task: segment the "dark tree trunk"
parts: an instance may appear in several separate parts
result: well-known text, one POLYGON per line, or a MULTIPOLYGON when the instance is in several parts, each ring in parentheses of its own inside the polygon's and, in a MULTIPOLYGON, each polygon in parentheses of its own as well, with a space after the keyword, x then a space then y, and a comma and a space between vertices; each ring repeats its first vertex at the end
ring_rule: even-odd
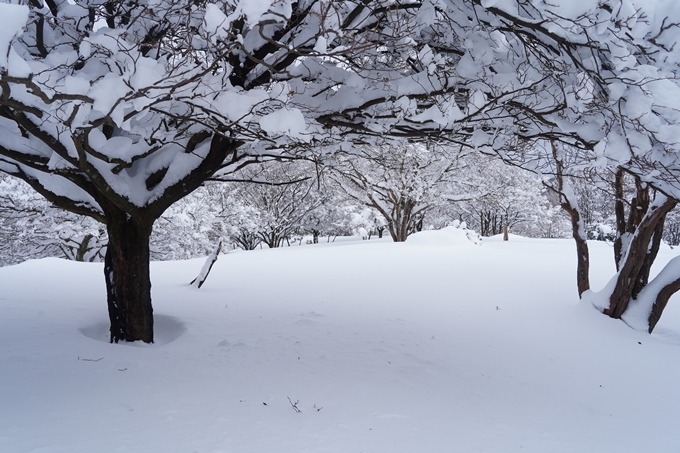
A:
POLYGON ((88 252, 93 248, 89 246, 91 240, 93 239, 93 235, 87 233, 79 245, 75 255, 75 260, 81 262, 85 261, 85 257, 88 252))
POLYGON ((680 277, 662 288, 657 295, 648 319, 648 332, 651 334, 659 320, 671 296, 679 290, 680 290, 680 277))
POLYGON ((408 236, 408 229, 405 229, 403 225, 400 224, 397 228, 390 228, 390 233, 394 242, 405 242, 408 236))
POLYGON ((553 156, 556 166, 556 172, 557 188, 548 185, 547 187, 557 193, 560 197, 560 204, 563 210, 569 215, 572 227, 572 236, 575 240, 577 251, 577 285, 579 297, 582 297, 583 293, 590 289, 589 276, 589 252, 585 230, 577 202, 567 195, 574 193, 565 185, 564 176, 564 164, 560 157, 556 143, 552 142, 551 144, 553 156))
POLYGON ((638 225, 627 249, 622 252, 622 259, 616 285, 610 297, 609 307, 603 312, 613 318, 620 318, 626 310, 630 301, 647 283, 649 270, 658 250, 659 238, 666 214, 675 206, 677 201, 663 197, 663 202, 650 206, 648 213, 638 225), (654 243, 658 244, 654 251, 654 243))
POLYGON ((570 218, 572 227, 572 236, 575 240, 577 252, 577 285, 580 298, 586 290, 590 290, 589 277, 589 251, 585 234, 579 212, 576 206, 572 205, 569 200, 564 197, 561 206, 568 214, 570 218))
MULTIPOLYGON (((111 328, 111 341, 138 341, 153 342, 153 322, 150 289, 149 260, 149 239, 153 223, 172 204, 195 190, 218 170, 236 164, 243 166, 256 161, 237 150, 244 143, 206 130, 193 134, 188 140, 185 150, 186 154, 193 153, 198 145, 211 141, 207 154, 201 153, 200 163, 181 179, 167 184, 162 192, 157 194, 145 206, 139 206, 112 187, 87 157, 91 149, 87 134, 71 135, 79 158, 67 159, 74 167, 66 172, 51 172, 47 157, 36 158, 32 153, 24 164, 18 165, 12 174, 26 182, 55 206, 77 214, 89 216, 107 226, 109 241, 105 258, 105 278, 111 328), (82 195, 73 199, 54 192, 42 184, 42 179, 22 171, 23 165, 69 181, 91 196, 96 203, 83 202, 82 195)), ((136 181, 145 183, 147 190, 151 191, 164 180, 169 167, 164 167, 143 179, 130 175, 136 181)), ((43 137, 37 137, 58 155, 67 156, 71 153, 48 133, 39 132, 43 137)), ((105 124, 100 130, 109 138, 115 128, 105 124)), ((19 123, 31 123, 22 113, 18 113, 19 123)), ((185 135, 183 131, 177 136, 180 142, 185 135)), ((36 131, 41 128, 32 124, 36 131)))
POLYGON ((584 293, 590 289, 590 253, 588 249, 588 243, 586 240, 585 232, 578 207, 564 193, 564 182, 560 173, 558 176, 558 184, 560 192, 560 205, 569 216, 571 223, 571 235, 576 243, 576 284, 578 288, 578 296, 581 297, 584 293))
POLYGON ((420 215, 418 216, 414 226, 415 232, 420 232, 423 230, 424 222, 424 215, 420 215))
POLYGON ((615 181, 615 191, 616 197, 615 208, 617 232, 616 238, 614 242, 614 250, 617 272, 621 268, 625 250, 624 238, 629 240, 634 235, 644 216, 648 212, 650 201, 650 187, 642 183, 639 177, 635 177, 636 195, 631 201, 629 214, 627 220, 625 216, 624 195, 624 174, 623 170, 619 170, 616 174, 615 181))
POLYGON ((386 219, 390 222, 388 226, 390 234, 394 242, 405 242, 408 236, 414 229, 417 214, 414 214, 415 202, 409 199, 405 200, 403 199, 396 203, 395 203, 390 216, 384 215, 386 219))
POLYGON ((658 254, 660 248, 665 221, 666 213, 659 220, 656 227, 653 232, 642 266, 639 272, 633 288, 632 297, 635 300, 640 291, 648 284, 651 268, 658 254))
POLYGON ((615 212, 617 232, 614 244, 614 252, 616 268, 618 273, 621 262, 623 243, 623 239, 627 232, 626 226, 625 211, 624 184, 624 171, 620 168, 615 175, 615 212))
POLYGON ((502 222, 499 222, 498 215, 490 212, 490 216, 491 226, 491 234, 489 235, 496 235, 501 233, 502 222))
POLYGON ((508 241, 509 239, 509 235, 507 223, 503 228, 503 241, 508 241))
POLYGON ((271 231, 269 232, 260 232, 259 237, 263 243, 264 243, 270 248, 278 248, 283 246, 284 241, 286 238, 279 235, 279 233, 275 231, 271 231))
POLYGON ((109 341, 117 343, 121 341, 143 341, 147 343, 153 343, 153 311, 151 301, 151 287, 149 267, 149 242, 153 221, 135 219, 121 211, 113 215, 109 215, 108 229, 109 243, 106 251, 104 272, 106 281, 108 309, 111 324, 109 341))
POLYGON ((480 234, 483 236, 488 237, 489 235, 489 223, 486 219, 483 212, 480 212, 479 216, 480 218, 480 234))

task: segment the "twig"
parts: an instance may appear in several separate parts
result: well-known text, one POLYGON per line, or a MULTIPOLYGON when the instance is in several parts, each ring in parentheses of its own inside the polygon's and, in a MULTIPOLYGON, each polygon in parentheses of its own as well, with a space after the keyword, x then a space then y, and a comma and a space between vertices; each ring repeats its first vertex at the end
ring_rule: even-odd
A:
POLYGON ((301 411, 297 406, 297 405, 299 402, 299 400, 297 400, 294 404, 292 401, 290 398, 291 397, 287 397, 289 402, 296 413, 301 413, 301 411))
POLYGON ((97 362, 104 359, 102 357, 98 359, 91 359, 85 358, 81 359, 78 355, 78 360, 82 361, 93 362, 97 362))

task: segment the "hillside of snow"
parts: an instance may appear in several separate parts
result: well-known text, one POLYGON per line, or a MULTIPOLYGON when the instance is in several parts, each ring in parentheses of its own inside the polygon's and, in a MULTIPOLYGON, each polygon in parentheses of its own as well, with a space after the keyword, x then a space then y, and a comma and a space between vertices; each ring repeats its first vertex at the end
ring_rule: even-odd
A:
MULTIPOLYGON (((578 301, 575 279, 575 246, 571 240, 485 239, 480 247, 449 231, 421 233, 398 245, 385 240, 344 242, 232 253, 220 257, 202 290, 189 287, 204 261, 152 262, 156 344, 108 344, 108 322, 102 265, 50 259, 30 261, 0 271, 0 452, 101 453, 118 452, 249 453, 356 453, 659 452, 680 452, 680 386, 680 300, 672 300, 654 335, 638 332, 578 301)), ((602 288, 614 271, 612 249, 608 244, 591 243, 593 289, 602 288)), ((665 247, 659 254, 660 265, 678 253, 665 247)))

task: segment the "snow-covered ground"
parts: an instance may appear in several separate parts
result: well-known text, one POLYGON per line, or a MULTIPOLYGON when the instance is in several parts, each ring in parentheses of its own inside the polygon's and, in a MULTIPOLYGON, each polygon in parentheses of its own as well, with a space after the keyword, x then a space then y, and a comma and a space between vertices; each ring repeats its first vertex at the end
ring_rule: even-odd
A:
MULTIPOLYGON (((575 278, 575 246, 571 240, 487 239, 480 248, 441 232, 425 232, 400 245, 384 240, 342 242, 228 254, 221 257, 201 290, 189 286, 204 260, 152 263, 152 274, 157 343, 153 345, 109 345, 102 266, 51 259, 38 260, 0 269, 0 452, 160 452, 297 453, 576 452, 680 452, 680 307, 672 300, 654 335, 637 332, 577 301, 575 278)), ((591 243, 593 288, 601 288, 613 273, 612 249, 605 243, 591 243)), ((658 261, 665 262, 677 253, 665 248, 658 261)))

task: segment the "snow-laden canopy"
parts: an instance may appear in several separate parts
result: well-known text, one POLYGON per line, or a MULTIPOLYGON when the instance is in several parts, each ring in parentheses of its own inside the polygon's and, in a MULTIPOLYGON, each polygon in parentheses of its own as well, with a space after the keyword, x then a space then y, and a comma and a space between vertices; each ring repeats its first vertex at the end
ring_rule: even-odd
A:
POLYGON ((102 208, 80 176, 133 209, 149 205, 214 157, 217 137, 228 138, 230 153, 211 165, 208 174, 240 159, 233 151, 275 155, 294 146, 318 150, 345 140, 348 133, 435 136, 497 151, 511 147, 515 138, 554 138, 593 152, 596 158, 625 162, 657 183, 660 173, 675 171, 678 86, 676 79, 678 56, 675 46, 680 8, 670 1, 546 2, 435 0, 394 2, 307 1, 224 1, 216 3, 147 1, 50 1, 22 5, 0 4, 2 89, 1 142, 4 170, 41 183, 43 189, 76 201, 96 213, 102 208))

